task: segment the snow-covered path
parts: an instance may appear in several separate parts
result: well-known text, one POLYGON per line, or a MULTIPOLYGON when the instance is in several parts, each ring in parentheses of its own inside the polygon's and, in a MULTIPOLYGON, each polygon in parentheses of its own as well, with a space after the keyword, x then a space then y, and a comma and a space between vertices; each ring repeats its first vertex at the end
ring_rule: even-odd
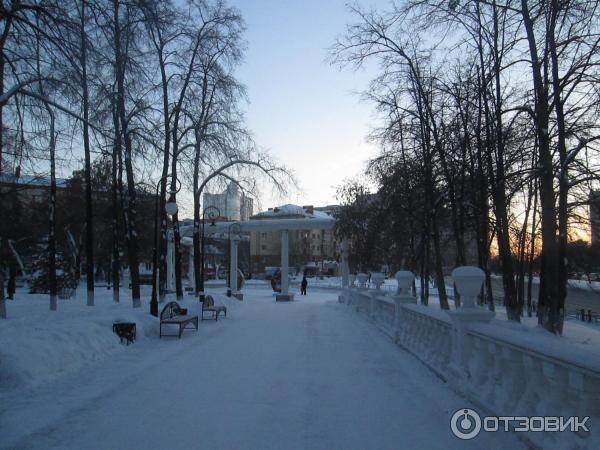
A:
POLYGON ((79 449, 273 449, 524 448, 523 444, 509 433, 480 434, 474 441, 461 441, 451 434, 449 423, 451 415, 459 408, 472 407, 413 357, 396 346, 373 326, 344 306, 337 303, 335 294, 314 291, 292 303, 276 303, 268 290, 248 288, 244 302, 232 310, 228 319, 201 323, 199 334, 189 330, 180 341, 176 338, 140 341, 117 355, 16 397, 4 398, 0 420, 0 448, 79 449))

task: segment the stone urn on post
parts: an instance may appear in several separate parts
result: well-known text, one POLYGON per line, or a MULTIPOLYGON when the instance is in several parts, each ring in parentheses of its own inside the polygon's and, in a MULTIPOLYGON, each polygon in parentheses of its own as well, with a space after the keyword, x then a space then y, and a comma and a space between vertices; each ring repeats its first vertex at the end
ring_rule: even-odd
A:
POLYGON ((415 277, 413 273, 409 271, 402 270, 395 273, 394 277, 397 282, 397 288, 395 296, 403 298, 413 298, 411 291, 415 277))
POLYGON ((358 283, 358 288, 361 289, 366 289, 366 283, 368 279, 368 275, 365 273, 361 273, 363 272, 356 274, 356 279, 358 283))
POLYGON ((381 290, 381 286, 383 285, 385 280, 385 275, 380 272, 376 272, 371 274, 371 281, 375 286, 375 288, 377 291, 381 290))
POLYGON ((452 275, 456 288, 461 298, 461 308, 453 312, 459 312, 464 316, 469 316, 471 320, 488 321, 494 317, 494 313, 485 309, 481 308, 476 305, 476 300, 481 291, 485 278, 485 274, 483 270, 474 266, 462 266, 456 268, 452 271, 452 275))

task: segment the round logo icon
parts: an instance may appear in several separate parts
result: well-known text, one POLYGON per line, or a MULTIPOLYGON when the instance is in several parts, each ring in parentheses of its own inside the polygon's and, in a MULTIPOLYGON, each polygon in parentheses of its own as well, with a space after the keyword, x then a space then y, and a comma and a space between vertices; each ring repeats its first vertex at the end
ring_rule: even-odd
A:
POLYGON ((478 435, 481 429, 481 419, 478 413, 474 410, 464 408, 466 409, 461 409, 455 412, 451 419, 451 429, 454 435, 459 438, 464 440, 468 440, 472 439, 478 435))

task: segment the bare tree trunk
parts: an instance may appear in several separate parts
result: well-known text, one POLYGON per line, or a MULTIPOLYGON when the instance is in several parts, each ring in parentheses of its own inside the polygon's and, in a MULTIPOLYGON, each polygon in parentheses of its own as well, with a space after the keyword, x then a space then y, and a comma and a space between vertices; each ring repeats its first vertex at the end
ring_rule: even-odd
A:
POLYGON ((537 180, 534 183, 534 198, 532 219, 531 230, 531 239, 529 252, 528 259, 528 274, 527 297, 527 307, 528 317, 532 317, 532 296, 533 274, 533 264, 535 251, 536 233, 536 217, 538 205, 538 197, 537 180))
POLYGON ((85 201, 86 247, 86 270, 87 292, 87 306, 94 306, 94 231, 91 178, 91 161, 90 148, 89 125, 89 96, 87 68, 87 36, 85 28, 86 18, 85 8, 86 6, 86 0, 80 2, 80 52, 81 80, 82 93, 83 123, 83 138, 85 161, 85 201))
POLYGON ((128 251, 131 281, 133 308, 141 307, 139 276, 139 267, 136 222, 137 213, 136 208, 136 194, 132 160, 132 145, 129 137, 125 134, 125 165, 127 184, 126 208, 124 210, 126 216, 125 221, 127 236, 128 251))
POLYGON ((56 239, 55 232, 56 190, 56 176, 55 153, 56 144, 55 139, 55 117, 53 112, 47 104, 46 108, 50 116, 50 141, 49 145, 50 161, 50 183, 49 212, 48 254, 49 285, 50 305, 50 310, 55 311, 57 308, 57 287, 56 264, 56 239))
MULTIPOLYGON (((160 203, 159 209, 160 225, 159 266, 159 303, 165 302, 166 293, 167 275, 167 249, 168 245, 167 236, 168 219, 165 211, 166 199, 167 175, 161 180, 161 192, 159 201, 160 203)), ((167 174, 168 176, 168 156, 166 159, 167 174)))
MULTIPOLYGON (((522 313, 525 302, 525 264, 529 218, 531 210, 533 197, 534 197, 536 189, 535 187, 536 181, 534 177, 529 180, 528 189, 528 193, 526 205, 525 216, 523 221, 519 243, 519 270, 517 275, 518 297, 518 302, 522 313)), ((536 163, 536 158, 532 157, 532 172, 535 171, 536 163)))
POLYGON ((430 253, 429 230, 427 225, 423 242, 422 274, 421 277, 421 300, 424 305, 428 306, 429 294, 430 265, 430 253))
POLYGON ((181 237, 178 218, 178 214, 173 215, 173 234, 175 258, 175 274, 176 294, 176 298, 181 301, 183 298, 182 273, 182 262, 181 237))
MULTIPOLYGON (((4 53, 5 43, 9 33, 12 23, 12 19, 9 15, 9 18, 5 19, 4 29, 0 38, 0 96, 4 95, 4 87, 5 63, 4 53)), ((4 139, 3 133, 4 127, 3 110, 4 104, 0 103, 0 175, 3 175, 3 169, 4 139)), ((0 318, 5 319, 7 318, 7 314, 4 293, 4 272, 0 264, 0 318)), ((0 215, 5 215, 2 212, 2 206, 0 201, 0 215)), ((0 236, 0 251, 2 246, 2 239, 0 236)))
MULTIPOLYGON (((474 191, 473 195, 475 196, 474 205, 476 205, 476 228, 478 236, 478 258, 480 266, 485 273, 485 297, 489 311, 494 311, 495 309, 491 280, 491 275, 489 267, 490 247, 489 213, 488 192, 488 178, 486 177, 485 164, 483 155, 484 147, 482 140, 482 134, 485 129, 486 137, 489 137, 489 107, 484 109, 483 104, 487 105, 487 99, 485 87, 483 85, 484 73, 483 66, 477 72, 477 109, 476 158, 472 158, 476 164, 476 168, 474 171, 477 187, 474 191), (483 120, 485 120, 485 127, 483 125, 483 120)), ((482 65, 483 60, 481 44, 481 37, 479 34, 479 52, 480 62, 482 65)))
MULTIPOLYGON (((5 19, 4 28, 0 37, 0 97, 5 93, 5 66, 6 62, 4 57, 5 51, 5 44, 10 32, 12 24, 12 16, 9 15, 9 17, 5 19)), ((4 152, 3 143, 3 135, 4 127, 3 112, 4 104, 0 102, 0 175, 3 174, 3 156, 4 152)))
POLYGON ((552 0, 551 5, 549 30, 546 34, 551 58, 552 76, 552 82, 554 93, 554 107, 556 115, 557 145, 560 163, 558 202, 558 243, 557 268, 558 272, 556 308, 558 311, 559 331, 562 335, 564 315, 564 307, 567 294, 567 284, 568 280, 567 265, 568 219, 568 199, 569 189, 566 138, 566 129, 561 80, 559 73, 559 64, 557 46, 555 36, 557 17, 559 13, 559 4, 557 0, 552 0))
POLYGON ((128 132, 128 124, 125 112, 125 72, 126 56, 122 53, 121 44, 121 29, 119 13, 119 0, 113 0, 114 12, 115 65, 116 71, 117 97, 117 108, 124 144, 124 153, 125 167, 127 182, 127 188, 126 203, 123 208, 126 230, 126 238, 128 250, 130 278, 131 279, 132 301, 134 309, 141 306, 139 279, 139 268, 136 223, 137 210, 136 212, 136 193, 135 182, 133 172, 133 154, 131 138, 128 132))
POLYGON ((167 218, 165 210, 167 186, 168 182, 171 144, 170 111, 169 98, 169 79, 167 74, 165 54, 165 45, 160 24, 159 25, 156 10, 151 10, 151 15, 154 26, 150 25, 152 31, 151 35, 157 52, 161 77, 164 137, 162 170, 160 184, 160 190, 158 216, 155 220, 159 220, 160 228, 160 235, 158 247, 159 261, 158 291, 159 303, 164 302, 166 290, 167 270, 166 261, 167 245, 167 218))
POLYGON ((434 248, 435 259, 434 264, 439 299, 441 308, 446 310, 450 309, 449 306, 445 284, 442 261, 442 254, 439 235, 439 230, 435 216, 435 211, 432 218, 432 233, 434 248))
POLYGON ((111 274, 113 286, 113 301, 118 303, 120 300, 120 264, 119 241, 119 213, 120 209, 119 200, 119 164, 121 149, 121 136, 118 116, 116 109, 116 102, 113 102, 113 115, 114 137, 112 156, 112 248, 111 274))
MULTIPOLYGON (((174 253, 174 260, 176 297, 180 302, 183 298, 181 262, 181 238, 177 213, 172 216, 172 218, 174 253)), ((173 155, 171 161, 171 189, 169 201, 172 202, 176 202, 177 182, 178 184, 177 173, 177 150, 174 142, 173 155)))
POLYGON ((502 274, 504 293, 504 302, 509 320, 520 321, 520 313, 515 284, 513 263, 510 242, 508 215, 508 200, 506 194, 506 172, 504 156, 505 148, 502 114, 501 72, 502 56, 498 47, 499 41, 499 25, 498 8, 493 0, 493 45, 495 92, 495 126, 496 152, 495 165, 496 169, 495 190, 495 207, 497 226, 497 235, 500 258, 502 266, 502 274))
MULTIPOLYGON (((7 319, 7 314, 5 297, 4 288, 5 283, 4 282, 4 267, 0 266, 0 319, 7 319)), ((1 254, 4 241, 0 236, 0 254, 1 254)))
POLYGON ((557 227, 554 186, 554 170, 549 135, 549 104, 547 74, 547 60, 546 55, 541 59, 539 58, 533 21, 530 14, 527 0, 521 0, 521 11, 530 51, 533 84, 535 95, 535 105, 534 109, 539 161, 539 189, 541 213, 541 227, 542 243, 539 296, 538 320, 540 324, 549 331, 555 334, 562 334, 562 317, 559 299, 559 273, 558 262, 559 250, 556 235, 557 227))
POLYGON ((200 235, 200 193, 198 192, 199 186, 200 145, 200 138, 196 132, 193 177, 194 207, 194 213, 193 218, 194 222, 193 235, 193 256, 194 270, 195 290, 196 296, 200 292, 201 278, 203 275, 201 268, 201 241, 204 237, 200 235))

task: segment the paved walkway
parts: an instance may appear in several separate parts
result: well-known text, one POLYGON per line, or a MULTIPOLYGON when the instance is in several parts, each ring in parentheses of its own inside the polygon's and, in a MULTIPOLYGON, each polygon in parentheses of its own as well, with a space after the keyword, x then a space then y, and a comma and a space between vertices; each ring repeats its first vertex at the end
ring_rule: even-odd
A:
POLYGON ((511 433, 483 434, 472 441, 461 441, 450 434, 449 419, 458 408, 473 406, 450 390, 446 384, 345 305, 338 304, 334 293, 314 291, 292 303, 276 303, 268 290, 248 288, 244 302, 232 311, 229 319, 201 323, 200 333, 186 332, 182 340, 146 338, 113 358, 13 399, 12 405, 0 418, 0 428, 10 430, 0 437, 0 448, 71 449, 376 449, 523 448, 511 433))

